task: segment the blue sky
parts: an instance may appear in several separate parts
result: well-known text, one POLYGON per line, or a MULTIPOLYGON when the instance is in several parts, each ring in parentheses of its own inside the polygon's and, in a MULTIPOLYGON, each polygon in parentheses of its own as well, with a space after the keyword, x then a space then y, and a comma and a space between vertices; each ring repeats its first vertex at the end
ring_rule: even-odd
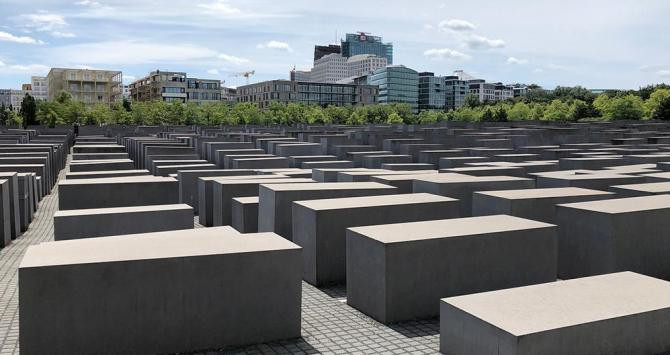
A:
POLYGON ((560 85, 580 85, 591 88, 634 88, 653 83, 670 82, 670 0, 573 0, 551 1, 509 0, 505 1, 423 0, 402 1, 238 0, 190 0, 184 1, 100 0, 49 1, 43 0, 0 0, 0 88, 18 88, 33 75, 45 75, 50 67, 79 67, 122 70, 127 83, 155 69, 185 71, 191 76, 224 79, 227 86, 243 85, 245 79, 232 74, 254 69, 256 74, 251 81, 287 78, 290 68, 306 69, 311 67, 314 44, 330 44, 347 32, 363 31, 382 36, 394 45, 394 62, 417 70, 448 74, 458 69, 491 81, 534 83, 550 88, 560 85))

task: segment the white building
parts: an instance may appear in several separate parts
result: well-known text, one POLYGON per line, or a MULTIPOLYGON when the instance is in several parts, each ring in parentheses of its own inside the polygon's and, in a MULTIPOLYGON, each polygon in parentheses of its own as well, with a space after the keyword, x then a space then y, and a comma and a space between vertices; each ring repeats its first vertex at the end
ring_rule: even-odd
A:
POLYGON ((37 100, 41 100, 46 101, 48 98, 48 82, 46 77, 36 76, 32 76, 31 78, 32 96, 37 100))
POLYGON ((324 56, 314 62, 314 66, 310 72, 302 71, 291 71, 291 77, 293 81, 305 81, 325 83, 349 83, 353 81, 353 78, 371 74, 375 70, 386 67, 388 63, 386 57, 379 57, 369 54, 356 55, 351 57, 343 57, 341 54, 333 53, 324 56))
POLYGON ((26 90, 16 90, 12 89, 11 91, 10 89, 10 102, 14 111, 19 112, 21 108, 21 105, 26 94, 29 94, 30 92, 26 90))
POLYGON ((130 100, 131 96, 129 85, 123 85, 123 99, 130 100))

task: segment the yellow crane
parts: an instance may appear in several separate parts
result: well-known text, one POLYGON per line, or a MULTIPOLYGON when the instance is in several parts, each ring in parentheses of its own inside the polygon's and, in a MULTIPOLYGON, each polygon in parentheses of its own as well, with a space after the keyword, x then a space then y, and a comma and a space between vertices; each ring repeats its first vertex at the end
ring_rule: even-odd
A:
POLYGON ((240 77, 242 76, 246 78, 246 83, 248 86, 250 78, 250 77, 254 75, 255 74, 255 70, 250 70, 252 71, 249 71, 237 73, 232 74, 233 77, 240 77))

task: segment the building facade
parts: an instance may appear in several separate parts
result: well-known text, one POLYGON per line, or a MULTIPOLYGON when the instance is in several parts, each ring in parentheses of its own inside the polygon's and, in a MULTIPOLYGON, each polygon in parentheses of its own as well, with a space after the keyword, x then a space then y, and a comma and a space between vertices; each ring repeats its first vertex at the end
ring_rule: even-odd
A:
POLYGON ((4 105, 5 107, 9 107, 11 104, 11 91, 13 90, 7 89, 0 89, 0 106, 4 105))
POLYGON ((31 79, 32 96, 37 100, 44 101, 48 99, 48 84, 47 77, 36 76, 32 76, 31 79))
POLYGON ((228 102, 235 102, 237 98, 237 90, 236 88, 232 88, 222 87, 221 90, 221 101, 228 102))
POLYGON ((69 92, 72 96, 73 100, 80 101, 87 105, 100 104, 105 104, 109 105, 122 99, 122 71, 57 68, 52 68, 47 75, 47 96, 48 100, 54 100, 61 91, 69 92))
POLYGON ((308 71, 302 70, 297 70, 294 68, 290 73, 290 80, 293 81, 312 81, 311 74, 311 70, 306 70, 308 71))
POLYGON ((349 72, 347 60, 348 59, 339 54, 328 54, 319 59, 314 62, 314 66, 311 71, 310 80, 308 81, 323 83, 333 83, 346 78, 349 76, 349 72))
POLYGON ((495 95, 496 88, 496 84, 487 83, 482 79, 476 79, 468 81, 469 89, 469 93, 477 97, 480 103, 491 102, 496 101, 496 93, 495 95))
POLYGON ((10 90, 10 102, 14 111, 19 112, 24 98, 27 94, 30 94, 30 91, 26 90, 10 90))
POLYGON ((374 70, 385 67, 388 64, 386 58, 368 54, 357 55, 347 58, 339 54, 328 54, 314 62, 314 66, 311 71, 291 71, 291 81, 307 81, 321 83, 337 83, 348 84, 353 83, 353 78, 371 74, 374 70))
POLYGON ((425 72, 419 73, 418 96, 418 108, 420 111, 427 110, 445 110, 447 98, 446 97, 445 78, 440 76, 435 76, 434 73, 425 72))
POLYGON ((341 46, 336 44, 330 44, 328 45, 316 45, 314 51, 314 59, 312 60, 316 61, 326 55, 331 54, 341 54, 341 46))
POLYGON ((383 57, 387 59, 387 64, 390 65, 393 63, 393 47, 392 43, 383 43, 382 37, 376 36, 372 36, 364 32, 360 32, 355 34, 346 34, 345 40, 341 41, 341 54, 346 58, 362 54, 371 54, 379 57, 383 57))
POLYGON ((367 81, 369 85, 376 85, 379 89, 379 94, 378 103, 402 103, 409 104, 413 112, 418 112, 419 73, 414 70, 401 65, 393 65, 382 68, 375 71, 369 76, 367 81))
POLYGON ((469 93, 469 86, 467 82, 463 80, 460 80, 458 76, 445 76, 446 102, 446 110, 452 110, 457 109, 464 106, 466 97, 469 93))
POLYGON ((221 100, 221 85, 219 80, 188 78, 185 72, 176 72, 155 70, 147 76, 134 82, 129 85, 130 95, 133 101, 153 101, 176 102, 184 103, 189 102, 193 102, 200 104, 207 102, 217 102, 221 100))
POLYGON ((514 98, 514 90, 513 86, 506 85, 501 83, 495 83, 494 100, 497 101, 503 101, 514 98))
POLYGON ((373 104, 377 102, 378 90, 375 86, 365 85, 322 83, 287 81, 289 80, 274 80, 237 87, 237 102, 249 102, 257 104, 261 108, 267 108, 271 102, 278 102, 286 104, 291 103, 300 103, 323 106, 333 105, 340 106, 373 104))

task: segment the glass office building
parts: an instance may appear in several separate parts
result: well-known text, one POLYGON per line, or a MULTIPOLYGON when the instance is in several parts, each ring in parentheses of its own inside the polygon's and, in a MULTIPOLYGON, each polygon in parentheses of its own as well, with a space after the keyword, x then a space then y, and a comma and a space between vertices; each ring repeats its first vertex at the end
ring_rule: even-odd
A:
POLYGON ((466 80, 460 80, 458 76, 445 76, 446 102, 446 110, 452 110, 457 109, 461 107, 465 104, 465 100, 469 92, 469 86, 466 80))
POLYGON ((445 85, 445 81, 444 77, 436 76, 432 73, 427 72, 419 73, 418 100, 418 104, 419 110, 445 110, 446 98, 445 85))
POLYGON ((341 41, 341 50, 342 56, 347 57, 363 54, 370 54, 386 58, 389 65, 393 63, 393 47, 392 43, 382 43, 382 37, 372 36, 366 33, 360 32, 356 34, 346 34, 345 40, 341 41))
POLYGON ((378 69, 368 76, 368 84, 378 86, 379 90, 378 103, 405 103, 410 105, 414 113, 418 112, 419 80, 419 75, 416 71, 401 65, 396 65, 378 69))

